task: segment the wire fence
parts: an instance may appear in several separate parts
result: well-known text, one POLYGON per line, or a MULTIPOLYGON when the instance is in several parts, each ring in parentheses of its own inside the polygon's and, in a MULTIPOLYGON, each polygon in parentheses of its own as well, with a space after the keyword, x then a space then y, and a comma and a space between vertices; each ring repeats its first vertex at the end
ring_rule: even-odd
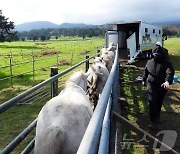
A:
MULTIPOLYGON (((38 116, 37 115, 44 104, 45 103, 52 97, 51 94, 52 91, 51 86, 52 83, 58 80, 58 92, 59 92, 63 89, 65 82, 70 75, 72 74, 72 70, 77 71, 81 65, 86 65, 87 61, 88 61, 99 54, 96 54, 92 56, 75 65, 48 79, 31 88, 19 95, 7 101, 2 104, 0 104, 0 114, 5 113, 2 115, 10 115, 14 117, 15 118, 10 118, 8 119, 1 117, 0 118, 2 121, 1 129, 4 130, 10 124, 12 128, 14 124, 15 125, 18 126, 12 121, 17 121, 17 119, 26 119, 26 122, 23 123, 23 125, 28 125, 30 126, 27 127, 22 131, 18 128, 19 135, 14 138, 14 136, 8 137, 8 142, 4 141, 6 144, 1 143, 3 146, 1 147, 5 147, 0 153, 4 154, 9 153, 15 149, 15 152, 20 153, 24 147, 25 146, 27 146, 23 151, 22 153, 30 153, 34 145, 34 127, 35 129, 37 119, 33 118, 38 116), (28 124, 28 119, 27 121, 26 116, 27 115, 29 120, 34 120, 30 125, 28 124), (28 105, 28 109, 27 109, 25 105, 28 105), (15 114, 19 114, 18 116, 14 116, 15 114), (16 106, 12 107, 12 106, 16 104, 16 106), (26 113, 25 115, 20 113, 26 113), (9 142, 10 142, 8 145, 7 144, 9 142), (22 147, 20 146, 23 145, 22 147)), ((6 133, 11 134, 10 129, 9 131, 4 133, 6 133)), ((22 124, 18 124, 22 127, 23 129, 22 124)), ((5 135, 0 133, 1 136, 5 135)), ((0 142, 2 139, 1 137, 0 142)))
POLYGON ((55 66, 61 69, 66 69, 69 65, 72 66, 78 62, 84 59, 85 55, 92 55, 97 51, 103 47, 101 46, 91 48, 91 51, 85 50, 80 50, 82 49, 77 46, 84 47, 85 47, 85 44, 67 44, 69 45, 60 46, 60 51, 46 50, 41 50, 40 53, 36 52, 28 53, 23 53, 22 49, 19 53, 15 52, 3 53, 0 54, 1 61, 0 70, 0 81, 8 80, 9 79, 11 83, 11 86, 13 86, 13 78, 21 78, 28 74, 32 76, 33 80, 35 79, 35 75, 39 75, 40 74, 35 72, 39 71, 44 72, 48 70, 46 69, 55 66), (78 50, 80 51, 76 51, 76 47, 78 50), (61 52, 63 51, 68 51, 66 52, 61 52))

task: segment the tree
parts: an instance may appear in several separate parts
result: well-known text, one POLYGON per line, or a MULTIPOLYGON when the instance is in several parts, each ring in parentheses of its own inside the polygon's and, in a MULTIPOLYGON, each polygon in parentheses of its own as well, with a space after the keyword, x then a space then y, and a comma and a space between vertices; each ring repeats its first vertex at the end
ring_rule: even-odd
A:
POLYGON ((38 39, 37 36, 33 36, 33 41, 36 41, 38 39))
POLYGON ((46 36, 44 35, 42 35, 40 39, 42 40, 40 41, 45 41, 46 40, 46 36))
POLYGON ((2 15, 2 10, 0 10, 0 42, 3 42, 8 40, 8 41, 13 39, 15 32, 10 31, 13 29, 14 29, 14 22, 10 21, 9 23, 8 20, 10 18, 6 18, 6 17, 2 15))

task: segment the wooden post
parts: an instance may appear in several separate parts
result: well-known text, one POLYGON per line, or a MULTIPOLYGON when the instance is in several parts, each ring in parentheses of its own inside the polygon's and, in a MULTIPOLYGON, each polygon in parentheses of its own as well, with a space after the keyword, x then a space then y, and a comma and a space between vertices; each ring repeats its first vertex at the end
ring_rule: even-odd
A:
POLYGON ((10 66, 9 64, 10 68, 10 73, 11 81, 11 85, 13 88, 13 84, 12 80, 13 76, 12 67, 12 56, 11 54, 10 61, 10 66))
POLYGON ((35 77, 35 69, 34 62, 35 64, 34 55, 32 55, 32 63, 33 75, 33 81, 35 77))
MULTIPOLYGON (((85 68, 86 66, 85 72, 87 72, 89 68, 89 61, 90 60, 86 61, 85 68)), ((88 57, 90 56, 86 55, 86 59, 90 58, 88 57)))
POLYGON ((100 57, 100 51, 101 50, 97 50, 97 53, 99 53, 97 56, 100 57))
MULTIPOLYGON (((52 98, 58 95, 58 78, 57 80, 51 83, 51 98, 52 98)), ((54 75, 58 74, 58 68, 56 67, 51 67, 50 70, 51 68, 51 72, 50 77, 54 76, 54 75)))

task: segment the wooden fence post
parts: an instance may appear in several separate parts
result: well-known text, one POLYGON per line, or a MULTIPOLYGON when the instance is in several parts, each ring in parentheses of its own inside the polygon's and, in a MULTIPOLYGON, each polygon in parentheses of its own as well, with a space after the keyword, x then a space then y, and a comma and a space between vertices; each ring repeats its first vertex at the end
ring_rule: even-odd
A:
POLYGON ((97 50, 97 53, 99 53, 97 56, 100 57, 100 51, 101 50, 97 50))
POLYGON ((10 73, 11 81, 11 85, 13 88, 13 83, 12 78, 13 78, 12 65, 12 55, 10 58, 10 66, 9 64, 10 68, 10 73))
POLYGON ((58 59, 59 55, 57 51, 56 55, 57 67, 58 69, 59 63, 59 57, 58 59))
MULTIPOLYGON (((52 98, 58 95, 58 78, 57 80, 51 83, 51 98, 52 98)), ((54 76, 54 75, 58 74, 58 68, 56 67, 51 67, 50 70, 51 68, 51 72, 50 77, 54 76)))
POLYGON ((35 64, 34 55, 32 55, 32 63, 33 75, 33 81, 35 77, 35 69, 34 62, 35 64))
MULTIPOLYGON (((85 72, 87 72, 89 68, 89 61, 90 60, 86 61, 85 66, 86 67, 85 72)), ((88 57, 90 56, 86 55, 86 59, 90 58, 88 57)))

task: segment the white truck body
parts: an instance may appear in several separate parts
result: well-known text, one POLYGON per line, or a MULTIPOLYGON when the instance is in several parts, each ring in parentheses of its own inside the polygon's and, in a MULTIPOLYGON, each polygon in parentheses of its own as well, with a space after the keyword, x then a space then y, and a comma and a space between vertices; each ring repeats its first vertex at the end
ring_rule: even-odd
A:
POLYGON ((145 23, 141 21, 135 21, 133 22, 122 22, 110 24, 111 29, 108 29, 105 35, 106 41, 106 46, 108 46, 110 42, 111 43, 118 44, 118 47, 121 48, 127 48, 129 51, 129 58, 128 63, 132 63, 139 54, 144 52, 145 54, 145 51, 152 51, 153 48, 154 50, 155 44, 158 41, 162 43, 162 29, 161 27, 150 24, 145 23))

